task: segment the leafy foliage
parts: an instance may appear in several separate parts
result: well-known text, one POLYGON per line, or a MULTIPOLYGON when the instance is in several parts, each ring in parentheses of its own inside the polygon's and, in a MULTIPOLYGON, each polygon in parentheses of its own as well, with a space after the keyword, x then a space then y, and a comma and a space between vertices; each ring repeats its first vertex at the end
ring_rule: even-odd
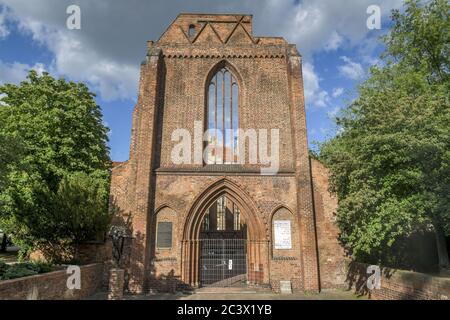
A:
POLYGON ((11 169, 11 166, 17 164, 20 158, 20 154, 21 154, 23 150, 18 138, 10 137, 0 133, 0 164, 2 164, 0 167, 0 192, 5 187, 8 175, 11 169))
POLYGON ((390 258, 386 256, 397 241, 416 232, 439 228, 450 234, 450 143, 449 60, 449 4, 443 0, 434 0, 420 6, 420 1, 413 0, 405 2, 405 12, 393 11, 394 25, 390 33, 383 39, 387 49, 382 57, 385 63, 383 67, 372 67, 370 76, 359 88, 359 96, 336 120, 341 129, 338 135, 321 146, 320 157, 331 170, 332 190, 338 194, 339 204, 337 222, 341 231, 341 240, 357 260, 373 263, 383 263, 390 258))
POLYGON ((109 151, 106 145, 108 129, 102 124, 102 116, 100 108, 96 103, 93 95, 84 84, 57 80, 45 73, 41 76, 32 70, 26 80, 19 85, 7 84, 0 87, 1 104, 0 111, 0 137, 20 142, 21 152, 14 158, 3 157, 8 168, 7 178, 0 189, 0 228, 12 236, 15 242, 25 248, 43 249, 58 246, 66 247, 79 242, 91 239, 107 229, 107 211, 110 168, 109 151))
POLYGON ((61 230, 60 233, 79 242, 98 238, 105 233, 110 223, 111 217, 107 209, 107 201, 109 194, 109 186, 108 181, 102 177, 95 177, 95 175, 89 175, 83 172, 76 172, 63 178, 56 193, 55 202, 60 216, 57 220, 64 220, 66 216, 70 216, 69 224, 64 226, 65 229, 61 230))
POLYGON ((40 262, 32 262, 20 263, 9 265, 0 260, 0 280, 6 280, 24 277, 53 271, 53 265, 48 263, 40 262))

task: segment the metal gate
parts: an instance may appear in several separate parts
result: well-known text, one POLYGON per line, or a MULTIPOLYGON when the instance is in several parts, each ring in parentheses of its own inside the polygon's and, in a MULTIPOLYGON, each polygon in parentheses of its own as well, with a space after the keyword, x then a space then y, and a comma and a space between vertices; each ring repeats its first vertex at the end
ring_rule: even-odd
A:
POLYGON ((247 282, 247 240, 243 239, 205 239, 200 241, 200 282, 201 286, 227 287, 245 285, 247 282))

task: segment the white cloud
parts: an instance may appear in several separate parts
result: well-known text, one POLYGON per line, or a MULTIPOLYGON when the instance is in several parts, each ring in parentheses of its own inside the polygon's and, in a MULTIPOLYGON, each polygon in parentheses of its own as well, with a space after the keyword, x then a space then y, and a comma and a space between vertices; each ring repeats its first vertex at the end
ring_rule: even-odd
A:
POLYGON ((316 73, 312 64, 308 63, 304 63, 303 70, 304 87, 306 104, 311 105, 317 107, 326 107, 329 101, 329 94, 325 91, 321 89, 320 84, 320 78, 316 73))
POLYGON ((0 40, 5 39, 10 33, 6 25, 6 16, 7 12, 6 9, 1 6, 0 7, 0 40))
POLYGON ((337 117, 336 116, 339 112, 342 109, 338 106, 337 106, 335 107, 331 110, 332 111, 327 112, 327 115, 331 118, 337 117))
POLYGON ((61 33, 54 36, 58 39, 54 41, 49 41, 45 37, 43 41, 48 41, 48 45, 55 54, 55 58, 52 64, 52 71, 57 74, 68 74, 73 80, 80 81, 88 81, 93 87, 93 88, 101 93, 103 99, 110 100, 132 98, 136 95, 139 78, 139 65, 134 65, 127 63, 122 63, 115 61, 108 57, 102 57, 99 52, 92 50, 86 50, 81 41, 70 40, 66 34, 61 33))
POLYGON ((332 94, 333 98, 336 98, 342 95, 344 91, 344 89, 340 87, 338 88, 334 88, 332 94))
MULTIPOLYGON (((299 4, 292 0, 269 0, 253 1, 231 0, 220 3, 206 0, 188 1, 184 0, 160 1, 129 0, 112 2, 108 0, 79 0, 75 2, 81 7, 82 30, 68 30, 65 25, 67 16, 66 11, 67 6, 73 4, 73 0, 35 0, 31 6, 29 0, 0 0, 2 4, 8 6, 8 19, 14 19, 19 25, 22 31, 29 33, 34 40, 42 44, 54 54, 52 65, 47 67, 55 74, 67 76, 73 80, 89 82, 106 99, 136 98, 140 62, 144 58, 146 40, 157 40, 177 14, 181 12, 239 12, 252 13, 254 17, 254 34, 265 36, 282 36, 292 43, 296 44, 305 61, 312 67, 312 55, 323 50, 335 50, 344 45, 354 46, 361 42, 370 31, 366 26, 366 10, 373 0, 358 0, 349 4, 347 0, 302 0, 299 4)), ((320 89, 320 83, 310 74, 311 78, 305 77, 305 86, 311 88, 307 100, 313 100, 315 105, 325 105, 328 97, 326 91, 320 89)), ((403 0, 378 0, 384 16, 393 8, 398 8, 403 0)))
POLYGON ((362 56, 361 59, 363 63, 370 67, 371 66, 381 66, 383 62, 380 58, 371 56, 372 55, 368 55, 366 56, 362 56))
POLYGON ((325 50, 327 51, 331 51, 336 50, 340 47, 343 42, 343 38, 335 31, 334 31, 328 41, 325 46, 325 50))
POLYGON ((111 129, 109 124, 108 122, 103 120, 102 122, 104 126, 108 128, 108 138, 111 138, 113 133, 112 129, 111 129))
POLYGON ((32 66, 16 62, 12 63, 3 63, 0 59, 0 84, 10 83, 17 84, 25 79, 29 71, 33 69, 37 71, 38 73, 42 73, 45 69, 43 64, 39 63, 32 66))
POLYGON ((330 132, 330 128, 326 127, 321 127, 319 130, 322 135, 326 135, 330 132))
POLYGON ((54 55, 53 63, 47 68, 56 76, 69 76, 71 80, 89 82, 93 88, 101 93, 103 99, 108 100, 113 100, 127 98, 132 98, 136 95, 139 73, 139 64, 122 63, 114 60, 108 55, 103 56, 101 51, 94 50, 77 35, 72 33, 77 32, 64 29, 54 28, 46 24, 40 22, 30 17, 24 17, 20 19, 16 18, 21 30, 31 33, 33 40, 47 47, 54 55))
MULTIPOLYGON (((303 55, 307 57, 315 52, 326 49, 327 45, 331 49, 338 44, 340 45, 344 39, 349 39, 349 45, 358 45, 369 33, 366 23, 368 16, 366 12, 368 6, 373 4, 373 0, 359 0, 355 1, 341 0, 329 1, 331 0, 303 0, 297 5, 290 1, 290 5, 286 1, 282 1, 287 9, 284 13, 284 17, 276 17, 280 25, 281 34, 285 36, 292 42, 297 43, 300 51, 303 55)), ((385 18, 393 8, 398 8, 402 5, 402 0, 378 0, 378 4, 382 10, 382 13, 385 18)))
POLYGON ((364 77, 365 73, 364 69, 360 63, 355 62, 349 58, 345 56, 341 56, 341 60, 343 60, 345 64, 338 66, 339 73, 343 76, 353 80, 358 80, 364 77))

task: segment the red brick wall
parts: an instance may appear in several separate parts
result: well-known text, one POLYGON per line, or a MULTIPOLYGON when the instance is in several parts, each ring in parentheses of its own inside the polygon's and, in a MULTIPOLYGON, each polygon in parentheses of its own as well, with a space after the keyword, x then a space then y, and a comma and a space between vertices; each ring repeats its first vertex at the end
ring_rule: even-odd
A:
POLYGON ((359 294, 368 295, 370 299, 379 300, 450 300, 450 277, 439 277, 425 274, 402 270, 386 268, 382 268, 381 285, 381 289, 375 289, 369 292, 366 285, 368 276, 367 271, 368 265, 354 262, 350 264, 347 280, 348 286, 353 289, 359 294))
MULTIPOLYGON (((187 222, 189 210, 196 197, 216 182, 226 180, 235 184, 252 199, 257 209, 254 213, 260 221, 264 233, 259 234, 259 238, 251 240, 270 240, 272 236, 272 216, 280 207, 296 209, 296 200, 290 195, 295 194, 295 180, 294 176, 274 177, 266 177, 258 175, 247 176, 243 177, 239 175, 218 176, 202 175, 177 175, 166 173, 158 173, 156 180, 156 192, 155 201, 158 220, 161 212, 171 212, 171 219, 174 223, 173 227, 174 247, 170 250, 155 250, 153 265, 154 276, 158 279, 163 279, 169 276, 173 276, 178 280, 181 276, 181 248, 179 244, 183 238, 184 229, 187 222)), ((289 217, 292 221, 293 239, 293 245, 296 251, 290 250, 288 257, 294 256, 295 260, 284 261, 279 259, 283 255, 280 251, 275 256, 276 260, 271 253, 271 248, 261 242, 258 246, 261 255, 270 255, 270 265, 267 264, 267 258, 263 259, 263 271, 267 277, 270 266, 270 275, 275 280, 285 280, 287 274, 293 274, 292 280, 295 284, 295 288, 301 288, 302 278, 300 265, 301 259, 299 244, 299 226, 294 214, 289 213, 289 217), (286 267, 292 272, 286 273, 286 267)), ((164 284, 159 281, 154 281, 153 284, 159 284, 165 288, 164 284)), ((152 230, 156 228, 156 222, 151 225, 152 230)), ((155 242, 153 234, 153 247, 155 242)))
POLYGON ((84 264, 103 263, 112 259, 112 244, 110 240, 103 242, 97 242, 80 244, 77 249, 75 260, 78 263, 84 264))
POLYGON ((104 275, 103 264, 98 263, 84 266, 81 266, 81 290, 69 290, 67 287, 67 280, 70 275, 66 274, 66 269, 38 275, 9 280, 0 281, 0 300, 73 300, 85 298, 91 295, 101 288, 104 275))
POLYGON ((338 206, 337 199, 334 195, 329 192, 329 173, 326 167, 316 160, 311 160, 312 168, 315 212, 316 222, 318 247, 320 274, 320 284, 322 289, 327 289, 345 286, 346 267, 345 254, 343 247, 338 242, 339 230, 335 223, 336 218, 335 214, 338 206))
POLYGON ((292 260, 273 260, 268 244, 260 259, 264 282, 269 283, 269 274, 273 283, 290 273, 295 287, 310 291, 319 291, 319 267, 311 172, 308 151, 301 58, 294 45, 290 45, 282 38, 258 37, 252 36, 252 16, 181 14, 169 27, 157 42, 149 41, 147 57, 142 65, 138 100, 133 115, 133 125, 129 161, 114 167, 111 188, 111 207, 122 216, 132 215, 133 240, 128 271, 131 291, 141 292, 160 282, 155 280, 169 277, 175 281, 184 277, 195 282, 195 274, 183 272, 182 260, 191 257, 191 252, 183 252, 181 242, 191 221, 190 212, 201 201, 210 201, 201 197, 218 183, 223 182, 223 188, 216 192, 227 192, 227 186, 232 185, 236 196, 245 195, 245 204, 251 208, 247 218, 253 218, 252 227, 256 230, 251 240, 271 241, 271 216, 280 207, 290 208, 296 236, 296 254, 288 256, 292 260), (205 167, 201 164, 173 165, 170 158, 175 143, 170 138, 175 129, 187 129, 194 138, 194 121, 204 122, 207 80, 216 67, 223 64, 228 67, 239 81, 239 127, 243 129, 280 129, 280 172, 274 176, 261 176, 259 169, 264 165, 240 165, 236 167, 205 167), (164 206, 173 211, 174 231, 174 242, 178 244, 169 253, 155 249, 156 213, 164 206), (186 34, 190 24, 195 25, 198 36, 190 38, 186 34))
POLYGON ((272 288, 275 292, 279 292, 279 285, 280 281, 291 281, 293 291, 298 291, 303 289, 302 276, 301 270, 300 237, 299 226, 298 221, 292 213, 287 209, 283 207, 275 211, 271 220, 271 244, 270 267, 270 275, 271 273, 270 281, 272 288), (291 221, 291 233, 292 249, 275 249, 274 232, 274 221, 277 220, 291 221), (291 270, 291 272, 286 272, 286 270, 291 270))

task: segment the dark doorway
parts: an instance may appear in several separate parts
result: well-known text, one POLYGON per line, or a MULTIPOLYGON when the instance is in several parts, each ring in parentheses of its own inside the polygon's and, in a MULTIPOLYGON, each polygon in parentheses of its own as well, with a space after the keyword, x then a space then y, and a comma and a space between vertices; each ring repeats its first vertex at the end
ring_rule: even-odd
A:
POLYGON ((201 286, 214 286, 218 287, 237 286, 246 284, 247 280, 247 227, 241 216, 239 207, 225 195, 218 198, 214 203, 207 211, 203 220, 199 239, 200 253, 199 273, 201 286))
POLYGON ((247 281, 247 245, 246 240, 238 239, 206 239, 200 241, 200 248, 201 252, 200 259, 200 282, 201 286, 210 286, 221 287, 240 286, 245 285, 247 281))

